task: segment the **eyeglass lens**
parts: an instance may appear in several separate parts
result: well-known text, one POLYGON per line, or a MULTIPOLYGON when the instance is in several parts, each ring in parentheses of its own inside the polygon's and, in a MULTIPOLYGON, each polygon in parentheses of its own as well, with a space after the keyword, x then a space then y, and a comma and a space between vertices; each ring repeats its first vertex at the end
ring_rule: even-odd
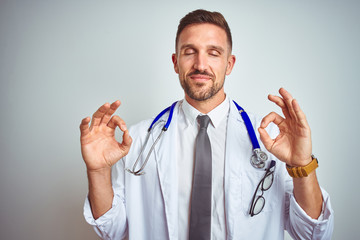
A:
POLYGON ((265 200, 263 196, 262 197, 263 192, 268 190, 271 186, 273 182, 273 172, 269 173, 268 173, 263 180, 261 185, 261 189, 260 189, 262 192, 260 196, 257 196, 257 198, 254 204, 253 210, 253 214, 256 215, 261 212, 265 204, 265 200))
POLYGON ((271 186, 273 182, 273 172, 271 172, 267 174, 263 180, 262 185, 262 190, 264 191, 268 190, 271 186))
POLYGON ((254 195, 260 190, 261 190, 261 195, 256 196, 256 198, 255 203, 254 201, 250 210, 250 215, 253 216, 259 214, 262 210, 265 204, 265 199, 263 196, 264 191, 267 191, 272 185, 274 178, 274 174, 275 162, 274 160, 274 164, 272 163, 269 168, 264 177, 261 181, 260 186, 260 188, 258 187, 254 195))
POLYGON ((256 215, 261 212, 265 204, 265 200, 262 196, 258 196, 258 197, 255 202, 254 205, 252 213, 254 215, 256 215))

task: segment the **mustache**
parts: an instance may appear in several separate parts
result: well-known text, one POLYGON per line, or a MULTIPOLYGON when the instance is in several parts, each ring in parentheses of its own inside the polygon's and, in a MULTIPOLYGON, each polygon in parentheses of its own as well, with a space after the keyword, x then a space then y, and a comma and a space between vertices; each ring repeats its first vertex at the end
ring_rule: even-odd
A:
POLYGON ((204 71, 195 70, 187 75, 190 76, 188 77, 195 75, 203 75, 208 76, 212 78, 213 78, 213 74, 209 73, 210 72, 204 71))

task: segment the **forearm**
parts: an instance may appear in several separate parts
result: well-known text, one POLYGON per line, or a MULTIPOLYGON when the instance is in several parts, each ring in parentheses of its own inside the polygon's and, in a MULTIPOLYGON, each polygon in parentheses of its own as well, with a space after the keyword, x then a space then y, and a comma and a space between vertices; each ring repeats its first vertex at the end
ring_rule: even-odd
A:
POLYGON ((293 178, 294 190, 293 189, 295 199, 300 206, 311 218, 316 219, 320 216, 321 213, 323 200, 321 191, 316 175, 316 171, 312 171, 307 177, 297 178, 293 178))
POLYGON ((89 193, 88 195, 91 207, 91 209, 94 219, 97 219, 111 209, 114 195, 112 187, 111 178, 111 168, 105 170, 92 172, 93 171, 87 171, 89 188, 89 193))

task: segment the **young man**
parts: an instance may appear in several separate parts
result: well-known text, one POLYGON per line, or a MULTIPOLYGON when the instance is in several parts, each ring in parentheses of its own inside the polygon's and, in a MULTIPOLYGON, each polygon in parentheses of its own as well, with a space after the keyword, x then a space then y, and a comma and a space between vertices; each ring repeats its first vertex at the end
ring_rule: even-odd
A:
POLYGON ((164 114, 150 132, 149 142, 145 146, 147 131, 153 120, 144 121, 127 130, 125 123, 119 116, 113 115, 121 103, 104 104, 90 117, 83 119, 81 125, 81 149, 87 169, 89 184, 89 195, 85 202, 84 213, 86 219, 103 239, 120 239, 128 237, 132 239, 284 239, 284 228, 296 239, 330 239, 333 228, 333 216, 328 194, 320 188, 316 176, 317 160, 312 157, 311 132, 305 116, 295 99, 284 89, 280 89, 280 96, 269 96, 269 100, 278 105, 282 110, 284 118, 273 112, 262 119, 249 115, 250 123, 257 129, 261 140, 261 149, 265 150, 270 159, 258 165, 251 164, 253 146, 250 140, 246 120, 226 94, 224 90, 225 76, 231 74, 236 58, 231 54, 232 46, 231 32, 226 21, 220 13, 197 10, 186 15, 180 22, 176 38, 176 52, 172 57, 174 67, 186 96, 174 106, 171 123, 166 132, 156 141, 170 113, 164 114), (136 176, 124 170, 132 167, 140 154, 139 167, 145 162, 147 153, 150 152, 144 175, 136 176), (116 141, 114 135, 117 126, 124 132, 122 144, 116 141), (199 114, 210 123, 203 131, 199 130, 199 114), (289 176, 286 168, 292 173, 293 179, 289 176), (144 154, 140 153, 145 144, 144 154))

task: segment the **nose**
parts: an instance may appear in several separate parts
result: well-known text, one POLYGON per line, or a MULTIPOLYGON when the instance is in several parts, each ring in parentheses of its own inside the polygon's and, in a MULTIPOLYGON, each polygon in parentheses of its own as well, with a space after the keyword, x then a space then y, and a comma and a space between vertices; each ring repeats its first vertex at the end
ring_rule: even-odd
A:
POLYGON ((198 53, 195 60, 194 65, 194 69, 198 70, 198 71, 202 72, 206 70, 207 70, 207 59, 206 54, 200 53, 198 53))

